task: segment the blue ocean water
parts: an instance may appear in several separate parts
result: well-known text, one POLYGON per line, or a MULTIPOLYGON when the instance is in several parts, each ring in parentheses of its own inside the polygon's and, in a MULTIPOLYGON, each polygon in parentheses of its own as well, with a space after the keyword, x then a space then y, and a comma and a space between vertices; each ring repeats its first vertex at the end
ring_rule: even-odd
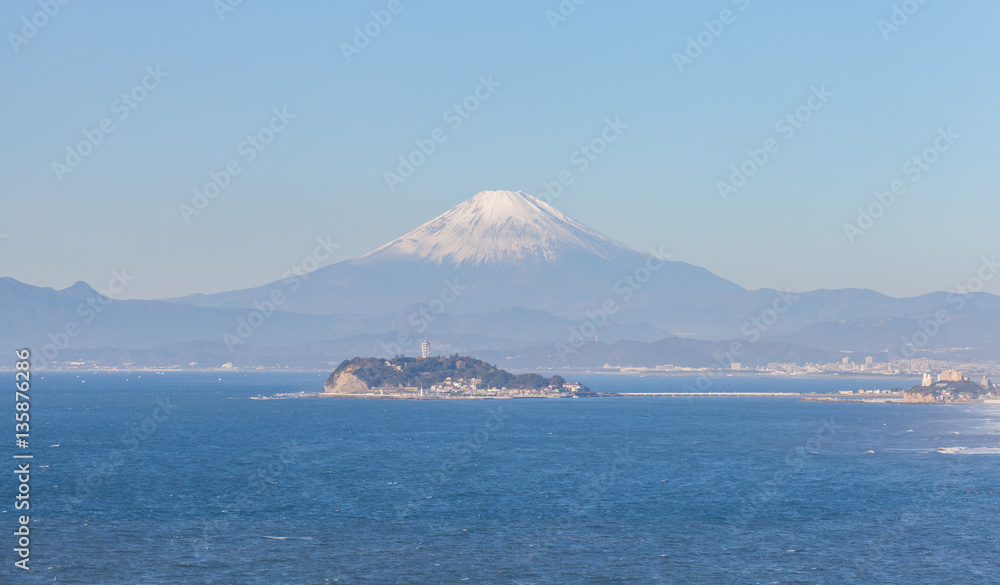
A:
MULTIPOLYGON (((13 570, 14 474, 0 474, 0 520, 4 534, 2 583, 153 584, 347 584, 830 583, 1000 583, 1000 406, 807 403, 793 398, 621 398, 479 401, 393 401, 326 399, 250 400, 251 396, 319 390, 326 375, 293 373, 130 373, 45 374, 36 378, 33 391, 32 573, 13 570)), ((825 391, 888 386, 872 381, 731 379, 719 380, 716 391, 825 391)), ((693 384, 696 380, 594 377, 585 379, 594 388, 645 391, 693 384)))

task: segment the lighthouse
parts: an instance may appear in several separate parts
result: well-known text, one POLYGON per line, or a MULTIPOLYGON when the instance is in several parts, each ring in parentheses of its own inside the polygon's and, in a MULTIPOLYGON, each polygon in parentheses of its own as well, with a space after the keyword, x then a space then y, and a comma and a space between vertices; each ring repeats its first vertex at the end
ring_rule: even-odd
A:
POLYGON ((421 342, 421 354, 422 358, 428 358, 430 355, 430 346, 429 341, 426 339, 421 342))

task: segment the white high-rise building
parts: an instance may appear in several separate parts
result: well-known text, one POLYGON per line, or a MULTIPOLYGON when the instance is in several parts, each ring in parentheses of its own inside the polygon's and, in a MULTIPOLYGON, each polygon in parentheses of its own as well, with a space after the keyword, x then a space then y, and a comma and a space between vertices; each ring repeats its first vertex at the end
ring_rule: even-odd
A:
POLYGON ((421 342, 421 352, 422 358, 428 358, 430 355, 430 346, 429 341, 426 339, 421 342))

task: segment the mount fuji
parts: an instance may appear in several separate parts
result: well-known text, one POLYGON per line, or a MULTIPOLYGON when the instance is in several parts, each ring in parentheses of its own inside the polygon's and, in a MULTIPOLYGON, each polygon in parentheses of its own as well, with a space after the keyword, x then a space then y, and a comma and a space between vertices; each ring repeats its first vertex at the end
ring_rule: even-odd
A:
MULTIPOLYGON (((451 287, 456 296, 447 313, 485 313, 516 307, 543 311, 571 319, 583 318, 588 310, 598 310, 606 299, 616 300, 627 314, 657 306, 662 314, 652 325, 677 327, 679 322, 662 312, 669 307, 705 306, 742 297, 748 291, 702 268, 640 252, 608 238, 525 192, 484 191, 402 236, 366 254, 312 272, 282 308, 289 311, 310 314, 399 312, 435 301, 451 287)), ((282 284, 278 282, 252 289, 173 300, 177 302, 221 308, 248 308, 282 284)), ((691 318, 683 310, 680 320, 691 318)), ((683 325, 680 334, 690 333, 683 325)))
POLYGON ((753 347, 743 359, 748 362, 836 360, 844 352, 891 355, 906 354, 905 342, 926 329, 921 325, 945 310, 948 322, 916 350, 926 356, 952 354, 991 360, 1000 350, 1000 297, 984 294, 935 293, 901 300, 863 289, 820 290, 793 294, 770 289, 748 290, 701 267, 671 260, 661 251, 642 252, 615 241, 524 192, 484 191, 403 235, 367 253, 299 276, 249 289, 165 300, 119 301, 105 298, 82 282, 60 292, 0 278, 0 347, 58 345, 60 359, 91 360, 100 363, 287 365, 316 367, 359 355, 415 353, 417 336, 430 336, 438 350, 482 355, 515 367, 599 366, 606 362, 627 365, 712 365, 735 339, 753 347), (586 343, 568 362, 556 361, 553 346, 575 338, 586 343), (247 329, 246 322, 278 292, 282 296, 272 315, 247 329), (242 326, 249 333, 235 345, 229 342, 242 326))
MULTIPOLYGON (((589 319, 601 320, 602 307, 609 302, 615 313, 606 315, 609 323, 646 329, 625 339, 675 336, 711 340, 798 335, 797 340, 833 350, 833 344, 812 338, 809 328, 821 324, 838 324, 838 344, 855 335, 867 335, 873 329, 853 330, 847 325, 872 320, 916 318, 948 306, 945 292, 898 300, 866 289, 823 290, 797 294, 774 323, 754 324, 754 318, 765 314, 787 294, 773 289, 747 290, 698 266, 667 259, 661 252, 643 253, 610 239, 537 198, 520 191, 483 191, 404 235, 358 257, 313 271, 281 309, 313 315, 395 313, 401 330, 414 323, 413 314, 427 307, 445 310, 437 325, 457 316, 519 310, 546 314, 577 322, 589 319)), ((278 282, 253 289, 178 299, 174 302, 221 308, 250 308, 282 283, 278 282)), ((1000 297, 979 294, 968 302, 989 311, 1000 310, 1000 297)))
POLYGON ((561 259, 575 254, 586 255, 613 262, 635 262, 637 255, 635 251, 606 237, 565 215, 548 204, 522 192, 498 191, 484 191, 399 238, 357 258, 356 263, 396 263, 404 261, 426 262, 456 267, 495 264, 519 265, 535 262, 557 263, 561 259))

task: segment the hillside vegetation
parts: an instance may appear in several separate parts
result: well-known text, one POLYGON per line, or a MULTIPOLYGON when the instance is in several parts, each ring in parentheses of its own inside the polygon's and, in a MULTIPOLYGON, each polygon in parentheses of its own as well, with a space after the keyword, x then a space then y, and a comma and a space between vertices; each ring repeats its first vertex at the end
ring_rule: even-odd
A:
POLYGON ((387 360, 380 358, 355 358, 342 362, 328 378, 328 384, 332 384, 340 373, 351 373, 372 388, 381 387, 427 387, 444 382, 446 378, 470 380, 474 378, 479 380, 478 388, 498 388, 537 389, 552 385, 560 388, 565 381, 560 375, 547 378, 535 373, 515 375, 476 358, 454 354, 450 356, 437 356, 426 358, 416 358, 400 356, 387 360))

